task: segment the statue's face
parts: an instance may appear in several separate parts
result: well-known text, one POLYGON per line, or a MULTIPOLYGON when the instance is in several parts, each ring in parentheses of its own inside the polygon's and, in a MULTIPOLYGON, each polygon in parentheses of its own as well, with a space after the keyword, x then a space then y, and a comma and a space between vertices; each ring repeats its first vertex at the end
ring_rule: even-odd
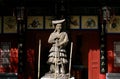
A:
POLYGON ((62 24, 57 24, 56 26, 56 30, 61 30, 62 28, 62 24))

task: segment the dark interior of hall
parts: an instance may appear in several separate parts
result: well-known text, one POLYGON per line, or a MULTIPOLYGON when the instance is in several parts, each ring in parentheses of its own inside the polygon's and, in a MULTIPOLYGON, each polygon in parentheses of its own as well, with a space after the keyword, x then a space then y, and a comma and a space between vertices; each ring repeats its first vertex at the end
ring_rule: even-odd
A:
MULTIPOLYGON (((111 7, 111 13, 117 15, 115 16, 120 16, 120 0, 0 0, 0 10, 1 22, 0 20, 1 25, 0 38, 0 51, 2 48, 3 44, 10 43, 10 48, 13 52, 13 49, 18 50, 18 57, 17 55, 18 60, 14 59, 16 60, 11 64, 16 65, 12 67, 14 70, 11 69, 7 67, 4 71, 0 63, 0 74, 4 75, 3 74, 11 72, 21 74, 16 76, 18 77, 12 79, 37 79, 38 71, 38 64, 39 44, 39 40, 41 40, 41 44, 40 69, 40 77, 42 77, 45 73, 49 71, 49 65, 46 63, 48 58, 49 52, 51 46, 48 42, 48 38, 53 29, 48 29, 46 25, 45 17, 48 16, 59 16, 63 15, 67 20, 64 29, 68 34, 69 38, 69 42, 66 49, 67 51, 68 56, 68 60, 69 60, 70 50, 70 43, 73 42, 73 46, 71 72, 71 76, 73 76, 77 79, 95 79, 90 77, 89 76, 89 62, 90 64, 89 54, 92 52, 97 53, 95 52, 99 53, 101 49, 100 47, 102 42, 101 41, 101 26, 102 28, 101 21, 101 10, 103 6, 107 6, 111 7), (97 28, 93 29, 86 29, 82 28, 82 21, 81 17, 83 16, 97 16, 98 18, 98 24, 97 28), (12 33, 7 32, 4 28, 4 18, 7 16, 12 16, 16 17, 17 21, 17 29, 16 31, 12 33), (28 16, 42 16, 43 18, 43 28, 37 29, 29 29, 27 28, 28 24, 28 16), (79 17, 79 26, 76 30, 76 28, 71 29, 70 26, 69 22, 70 16, 75 16, 79 17), (22 8, 24 10, 23 14, 23 18, 18 20, 19 16, 17 12, 22 8), (24 48, 20 48, 20 43, 22 43, 24 48), (19 52, 21 52, 22 49, 23 53, 20 53, 19 52), (13 68, 15 67, 17 70, 13 68), (16 62, 18 63, 13 63, 16 62)), ((105 31, 105 43, 104 41, 106 54, 110 52, 111 51, 113 55, 114 49, 114 42, 119 42, 120 40, 120 31, 114 32, 109 32, 109 33, 105 31)), ((108 64, 113 64, 112 60, 109 63, 109 59, 107 54, 106 59, 107 63, 106 72, 112 72, 119 73, 120 71, 120 67, 113 67, 113 65, 109 67, 109 69, 108 64)), ((99 73, 100 75, 100 71, 95 70, 98 76, 99 73)), ((22 15, 20 13, 20 18, 21 18, 22 15)), ((98 59, 94 59, 99 61, 99 57, 98 59)), ((94 77, 97 79, 100 79, 100 77, 98 78, 94 77)), ((0 79, 2 79, 1 76, 0 79)))

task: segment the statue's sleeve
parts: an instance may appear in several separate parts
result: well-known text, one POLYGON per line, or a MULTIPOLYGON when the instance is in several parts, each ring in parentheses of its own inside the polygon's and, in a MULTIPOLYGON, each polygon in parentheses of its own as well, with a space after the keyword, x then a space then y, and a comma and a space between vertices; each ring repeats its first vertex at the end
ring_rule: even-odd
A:
POLYGON ((69 41, 68 36, 66 32, 64 32, 65 38, 64 36, 63 42, 62 40, 59 44, 61 47, 62 45, 66 45, 68 42, 69 41))
POLYGON ((48 43, 55 43, 55 37, 54 33, 51 33, 48 40, 48 43))

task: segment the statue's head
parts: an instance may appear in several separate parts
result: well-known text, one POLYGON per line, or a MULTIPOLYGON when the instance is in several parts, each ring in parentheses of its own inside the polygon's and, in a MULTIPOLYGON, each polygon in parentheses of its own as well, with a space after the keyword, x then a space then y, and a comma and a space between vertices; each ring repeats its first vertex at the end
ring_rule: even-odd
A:
POLYGON ((65 20, 66 19, 62 19, 60 20, 53 20, 52 23, 54 28, 58 29, 62 29, 62 25, 65 20))

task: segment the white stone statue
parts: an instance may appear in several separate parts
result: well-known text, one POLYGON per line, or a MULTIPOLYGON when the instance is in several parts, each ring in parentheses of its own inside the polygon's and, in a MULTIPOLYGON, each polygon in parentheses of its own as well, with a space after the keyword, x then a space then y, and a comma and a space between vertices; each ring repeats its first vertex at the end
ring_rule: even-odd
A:
POLYGON ((66 20, 64 19, 60 20, 58 20, 52 21, 52 25, 53 24, 55 29, 50 35, 48 41, 48 43, 52 44, 52 46, 49 52, 50 52, 49 57, 48 55, 49 58, 47 62, 49 65, 50 63, 50 71, 48 72, 52 73, 61 74, 65 74, 66 73, 65 66, 68 62, 67 59, 66 51, 65 48, 69 40, 68 37, 67 33, 62 31, 62 23, 66 20))

